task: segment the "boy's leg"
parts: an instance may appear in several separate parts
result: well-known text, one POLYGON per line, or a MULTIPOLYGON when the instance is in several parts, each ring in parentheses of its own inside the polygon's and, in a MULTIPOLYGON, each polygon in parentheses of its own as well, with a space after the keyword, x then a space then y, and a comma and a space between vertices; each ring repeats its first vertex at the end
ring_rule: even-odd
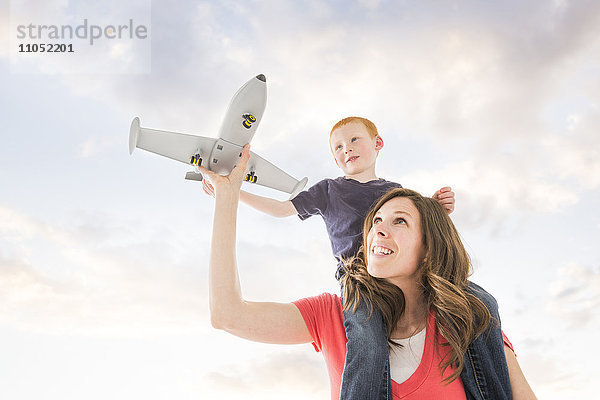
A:
POLYGON ((345 319, 344 324, 348 340, 346 358, 341 384, 340 399, 345 400, 392 400, 391 381, 389 374, 389 352, 386 331, 380 311, 374 305, 372 315, 368 319, 370 311, 368 305, 363 301, 355 312, 349 310, 344 313, 345 319))

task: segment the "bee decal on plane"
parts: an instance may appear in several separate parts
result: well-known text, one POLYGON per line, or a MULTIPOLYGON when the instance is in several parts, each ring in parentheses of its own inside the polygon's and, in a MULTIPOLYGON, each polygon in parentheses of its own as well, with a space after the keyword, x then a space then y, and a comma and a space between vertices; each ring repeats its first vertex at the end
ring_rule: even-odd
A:
POLYGON ((201 158, 199 153, 197 153, 193 155, 190 160, 190 164, 198 167, 202 165, 202 158, 201 158))
POLYGON ((251 114, 245 114, 242 116, 244 119, 242 123, 242 124, 246 129, 250 129, 253 123, 256 122, 256 118, 251 114))
POLYGON ((252 183, 256 183, 257 181, 257 177, 254 172, 254 171, 249 172, 251 173, 246 174, 245 181, 252 183))

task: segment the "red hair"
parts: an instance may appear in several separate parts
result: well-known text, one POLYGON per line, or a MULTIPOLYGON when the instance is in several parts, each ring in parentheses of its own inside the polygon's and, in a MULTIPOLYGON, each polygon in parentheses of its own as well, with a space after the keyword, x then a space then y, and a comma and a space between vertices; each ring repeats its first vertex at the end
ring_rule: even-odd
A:
POLYGON ((374 123, 367 119, 362 117, 350 116, 352 117, 347 117, 341 120, 334 125, 330 133, 330 136, 337 129, 350 123, 357 122, 363 124, 371 137, 374 138, 378 136, 378 132, 376 127, 374 123))

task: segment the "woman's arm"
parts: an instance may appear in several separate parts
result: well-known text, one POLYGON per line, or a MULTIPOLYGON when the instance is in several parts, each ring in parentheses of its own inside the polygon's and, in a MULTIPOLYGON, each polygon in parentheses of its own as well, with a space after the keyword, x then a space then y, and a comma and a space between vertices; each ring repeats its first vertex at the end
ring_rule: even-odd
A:
POLYGON ((209 295, 211 322, 215 328, 227 331, 237 336, 255 341, 285 344, 310 342, 312 339, 301 314, 295 305, 290 303, 250 302, 243 300, 236 263, 236 223, 241 183, 249 157, 249 145, 244 148, 240 161, 228 176, 221 176, 201 167, 204 178, 208 179, 215 190, 215 209, 209 266, 209 295))
POLYGON ((505 345, 504 347, 509 373, 512 395, 514 400, 533 400, 537 399, 534 393, 528 383, 519 365, 515 355, 509 347, 505 345))

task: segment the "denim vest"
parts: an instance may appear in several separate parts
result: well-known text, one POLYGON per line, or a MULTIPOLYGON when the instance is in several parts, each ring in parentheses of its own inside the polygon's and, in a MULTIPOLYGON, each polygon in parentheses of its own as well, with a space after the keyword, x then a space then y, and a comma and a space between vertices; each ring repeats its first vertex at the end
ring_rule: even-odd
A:
POLYGON ((512 399, 511 389, 507 363, 505 358, 503 337, 500 325, 500 319, 498 311, 498 305, 495 298, 478 285, 469 282, 467 290, 481 300, 489 310, 492 320, 488 329, 470 344, 464 357, 464 366, 460 375, 468 400, 493 400, 512 399))

